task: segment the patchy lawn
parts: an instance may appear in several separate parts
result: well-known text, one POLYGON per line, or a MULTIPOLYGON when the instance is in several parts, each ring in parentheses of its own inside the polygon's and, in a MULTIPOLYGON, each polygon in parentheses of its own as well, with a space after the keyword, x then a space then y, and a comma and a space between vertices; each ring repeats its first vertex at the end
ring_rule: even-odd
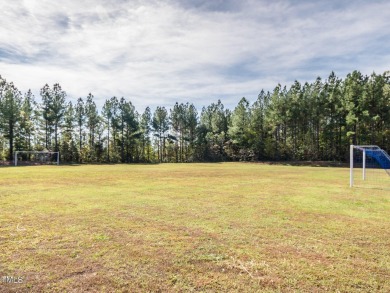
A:
POLYGON ((214 292, 288 292, 292 291, 311 292, 329 291, 354 292, 390 292, 390 193, 387 189, 349 188, 349 169, 343 168, 268 165, 245 163, 215 164, 107 165, 10 167, 0 167, 0 292, 127 292, 161 292, 191 291, 214 292))

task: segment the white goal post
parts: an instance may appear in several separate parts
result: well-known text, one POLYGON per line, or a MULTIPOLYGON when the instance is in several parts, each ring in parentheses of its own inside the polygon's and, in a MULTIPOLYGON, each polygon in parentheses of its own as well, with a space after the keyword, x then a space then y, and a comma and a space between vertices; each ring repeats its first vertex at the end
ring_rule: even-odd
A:
MULTIPOLYGON (((378 179, 380 174, 388 178, 387 175, 390 175, 390 157, 387 152, 382 149, 376 145, 350 145, 350 187, 354 186, 356 179, 360 182, 364 182, 368 180, 368 174, 367 175, 368 168, 372 173, 372 170, 376 171, 375 175, 378 179), (354 170, 361 170, 361 175, 358 175, 358 177, 354 177, 354 170)), ((386 182, 390 182, 387 179, 386 182)))
POLYGON ((18 163, 19 155, 23 154, 38 155, 41 159, 42 162, 43 160, 44 159, 50 159, 53 155, 57 155, 56 156, 55 160, 52 161, 54 164, 59 165, 59 160, 60 154, 59 152, 43 151, 15 151, 14 158, 14 165, 18 167, 18 163))

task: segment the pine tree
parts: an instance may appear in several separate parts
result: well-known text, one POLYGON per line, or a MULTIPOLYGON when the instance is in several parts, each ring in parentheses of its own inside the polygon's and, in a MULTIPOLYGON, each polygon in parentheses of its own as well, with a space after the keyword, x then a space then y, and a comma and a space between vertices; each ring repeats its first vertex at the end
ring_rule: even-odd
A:
POLYGON ((99 116, 96 104, 94 101, 94 97, 90 92, 86 100, 84 108, 85 110, 85 116, 87 129, 88 133, 89 156, 92 161, 97 160, 97 152, 100 152, 101 148, 101 143, 99 139, 96 143, 96 138, 98 135, 98 128, 101 123, 101 117, 99 116))
POLYGON ((54 133, 54 150, 58 152, 58 137, 61 124, 65 111, 66 107, 66 103, 65 99, 66 95, 66 92, 62 90, 61 86, 58 83, 54 84, 52 90, 47 84, 41 89, 42 103, 42 112, 45 124, 45 143, 46 149, 51 149, 51 142, 53 131, 54 133))
POLYGON ((250 145, 252 139, 250 129, 251 131, 251 114, 249 104, 249 102, 244 96, 240 101, 237 106, 234 110, 232 114, 231 120, 232 124, 228 132, 232 142, 231 149, 231 156, 235 159, 243 160, 247 160, 253 158, 253 153, 251 152, 250 145))
POLYGON ((22 149, 30 151, 33 149, 33 138, 36 127, 37 122, 36 118, 37 104, 34 96, 30 90, 28 90, 24 97, 22 104, 21 111, 21 116, 20 127, 21 133, 20 133, 22 141, 21 144, 22 149))
POLYGON ((80 155, 83 154, 83 132, 85 120, 86 112, 83 100, 81 97, 77 100, 77 103, 74 112, 77 124, 78 130, 79 154, 80 152, 79 161, 81 162, 84 158, 80 155))
POLYGON ((77 149, 76 144, 74 140, 74 132, 75 124, 78 124, 78 117, 72 103, 70 101, 66 107, 65 114, 64 112, 64 117, 63 134, 61 140, 61 150, 60 152, 61 156, 61 160, 67 162, 73 162, 80 161, 79 156, 80 158, 80 150, 77 149))
POLYGON ((104 120, 105 125, 107 130, 107 161, 110 162, 110 127, 113 114, 112 111, 112 105, 111 100, 106 100, 102 109, 102 113, 104 120))
POLYGON ((152 125, 153 129, 158 140, 158 145, 157 143, 158 151, 158 158, 159 162, 160 162, 164 161, 165 157, 166 145, 166 132, 168 131, 169 127, 169 120, 168 113, 165 107, 162 107, 158 106, 155 111, 153 116, 152 125))
POLYGON ((0 124, 5 138, 8 139, 9 147, 8 155, 7 156, 8 160, 13 160, 14 145, 14 141, 17 134, 15 132, 18 123, 20 119, 20 114, 22 103, 21 93, 18 90, 13 83, 7 83, 3 80, 0 80, 1 84, 0 107, 0 124))
POLYGON ((150 108, 148 107, 147 106, 144 112, 141 116, 140 122, 141 140, 141 160, 143 161, 147 160, 149 163, 151 159, 150 156, 151 144, 150 137, 151 125, 151 121, 152 117, 150 108))

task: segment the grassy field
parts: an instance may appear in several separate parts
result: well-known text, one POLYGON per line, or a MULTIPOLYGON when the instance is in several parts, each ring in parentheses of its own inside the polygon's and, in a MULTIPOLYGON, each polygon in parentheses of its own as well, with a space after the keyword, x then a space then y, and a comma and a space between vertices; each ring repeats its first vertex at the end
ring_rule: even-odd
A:
POLYGON ((243 163, 216 164, 108 165, 12 167, 0 167, 0 292, 172 292, 181 291, 224 292, 324 292, 390 292, 390 192, 378 189, 348 188, 348 168, 298 167, 243 163), (11 275, 18 283, 7 283, 3 280, 11 275))

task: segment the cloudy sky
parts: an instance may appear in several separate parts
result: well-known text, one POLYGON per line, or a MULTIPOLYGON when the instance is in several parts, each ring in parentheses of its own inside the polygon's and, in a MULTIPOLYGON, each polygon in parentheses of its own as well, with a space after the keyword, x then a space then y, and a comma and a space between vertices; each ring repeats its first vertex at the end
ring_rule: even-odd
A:
POLYGON ((0 75, 15 84, 23 92, 31 88, 38 98, 40 89, 45 84, 60 83, 70 99, 86 97, 91 91, 100 107, 106 98, 114 96, 127 98, 141 111, 148 105, 152 106, 161 105, 170 107, 176 102, 192 102, 199 108, 219 99, 231 109, 243 95, 253 102, 261 89, 272 90, 278 83, 289 85, 295 80, 312 82, 318 75, 325 79, 332 70, 341 78, 354 70, 360 70, 363 74, 382 73, 390 68, 390 1, 311 0, 160 0, 66 0, 62 1, 42 0, 0 0, 0 75))

